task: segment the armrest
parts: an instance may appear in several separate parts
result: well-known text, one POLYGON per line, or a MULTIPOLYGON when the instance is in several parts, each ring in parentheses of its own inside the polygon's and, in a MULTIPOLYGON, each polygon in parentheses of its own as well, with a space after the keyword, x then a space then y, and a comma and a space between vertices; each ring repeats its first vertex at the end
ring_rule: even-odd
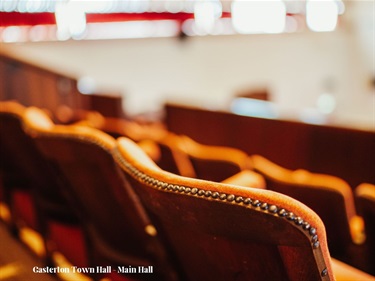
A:
POLYGON ((349 281, 358 280, 375 281, 375 277, 364 272, 358 269, 344 263, 338 260, 332 258, 332 267, 334 275, 337 281, 349 281))
POLYGON ((356 215, 352 217, 349 222, 350 230, 353 241, 356 244, 361 244, 365 241, 366 237, 364 227, 364 221, 362 217, 356 215))
POLYGON ((94 111, 86 111, 84 112, 80 112, 78 113, 79 117, 79 120, 73 123, 75 125, 93 127, 91 128, 102 129, 103 127, 105 122, 105 118, 99 113, 94 111))
POLYGON ((154 162, 158 162, 160 160, 161 156, 161 152, 159 146, 154 141, 150 140, 141 140, 143 141, 139 141, 137 144, 154 162))
POLYGON ((255 172, 248 170, 244 170, 222 181, 222 183, 237 185, 256 188, 265 189, 266 187, 265 181, 263 177, 259 174, 255 172))

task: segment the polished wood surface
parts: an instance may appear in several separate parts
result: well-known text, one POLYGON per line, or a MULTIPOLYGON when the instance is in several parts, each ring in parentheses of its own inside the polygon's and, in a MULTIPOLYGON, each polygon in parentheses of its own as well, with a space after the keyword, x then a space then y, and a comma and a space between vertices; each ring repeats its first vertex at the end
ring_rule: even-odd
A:
POLYGON ((267 190, 236 186, 178 176, 162 170, 130 139, 120 137, 114 155, 126 178, 152 218, 155 226, 174 259, 182 280, 328 280, 333 279, 330 260, 327 248, 324 227, 317 215, 304 205, 289 197, 267 190), (283 215, 283 211, 306 222, 306 227, 283 215), (315 244, 317 236, 320 244, 315 244))
POLYGON ((375 132, 338 127, 315 125, 284 120, 259 118, 237 115, 229 112, 217 111, 211 111, 206 109, 173 104, 167 104, 165 121, 168 129, 176 134, 184 134, 203 144, 231 146, 242 150, 250 155, 259 154, 289 169, 305 169, 312 172, 329 174, 337 176, 348 182, 352 188, 363 182, 375 183, 375 175, 374 171, 375 161, 375 132))
POLYGON ((119 172, 111 153, 115 145, 115 139, 102 131, 84 126, 74 125, 56 125, 41 111, 34 107, 28 109, 26 126, 28 131, 33 137, 40 151, 55 169, 55 173, 61 177, 64 183, 64 194, 77 213, 86 235, 87 253, 90 266, 109 265, 156 266, 152 275, 139 276, 140 280, 163 280, 167 278, 165 254, 157 237, 151 233, 152 226, 150 220, 136 196, 119 172))
POLYGON ((78 82, 79 76, 74 74, 61 72, 58 67, 50 68, 7 50, 0 52, 0 100, 15 100, 25 106, 34 106, 49 110, 54 116, 55 120, 61 123, 67 123, 75 121, 82 117, 82 111, 88 110, 97 111, 105 116, 124 118, 125 114, 122 105, 123 102, 121 94, 117 92, 105 92, 88 94, 82 94, 78 89, 78 82))

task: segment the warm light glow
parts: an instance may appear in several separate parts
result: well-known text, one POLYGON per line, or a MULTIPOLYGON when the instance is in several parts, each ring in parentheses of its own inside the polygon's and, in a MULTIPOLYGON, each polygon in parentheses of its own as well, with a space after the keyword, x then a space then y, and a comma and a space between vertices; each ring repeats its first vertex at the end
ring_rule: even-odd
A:
POLYGON ((81 4, 81 9, 85 11, 87 13, 102 13, 111 12, 114 7, 114 1, 102 0, 94 0, 96 1, 88 0, 80 0, 81 4))
POLYGON ((232 20, 234 28, 237 32, 246 34, 267 33, 279 33, 284 32, 286 15, 286 8, 284 2, 281 0, 273 0, 269 1, 265 0, 234 0, 231 7, 232 11, 232 20))
POLYGON ((86 15, 84 10, 82 6, 81 5, 81 0, 71 0, 69 7, 70 12, 69 19, 69 30, 72 37, 77 37, 83 34, 86 28, 86 15))
POLYGON ((327 123, 327 116, 318 111, 316 108, 303 108, 299 113, 299 118, 302 122, 310 124, 319 124, 321 125, 327 123))
POLYGON ((206 0, 202 1, 197 1, 194 7, 194 15, 196 26, 198 29, 204 33, 210 33, 213 29, 215 25, 216 20, 221 17, 222 13, 222 9, 221 2, 217 0, 206 0))
POLYGON ((317 101, 317 105, 318 109, 321 113, 328 114, 332 113, 334 110, 336 106, 336 100, 332 94, 326 93, 324 93, 320 95, 317 101))
POLYGON ((165 37, 178 36, 182 32, 189 36, 220 35, 226 35, 238 33, 248 34, 279 33, 293 33, 305 30, 307 25, 313 31, 332 31, 336 28, 338 16, 345 12, 344 0, 202 0, 0 0, 0 12, 39 13, 55 13, 56 24, 32 26, 37 23, 4 27, 0 31, 0 42, 14 42, 68 40, 72 38, 76 40, 131 38, 165 37), (86 15, 96 13, 134 13, 141 14, 139 20, 126 20, 119 22, 86 22, 86 15), (147 15, 142 13, 188 13, 175 20, 162 20, 149 19, 147 15), (224 11, 225 16, 221 17, 224 11))
POLYGON ((338 14, 340 15, 344 14, 345 10, 345 5, 343 1, 341 0, 336 0, 336 3, 338 7, 338 14))
POLYGON ((29 37, 31 41, 35 42, 40 41, 45 41, 48 36, 48 31, 46 26, 41 25, 38 25, 31 27, 29 33, 29 37))
POLYGON ((2 10, 6 12, 16 11, 15 10, 17 9, 17 2, 15 1, 6 1, 2 0, 4 1, 0 1, 1 9, 2 10))
POLYGON ((184 1, 178 0, 169 0, 171 1, 166 1, 165 6, 166 11, 172 13, 178 13, 183 11, 184 7, 184 1))
POLYGON ((93 94, 96 90, 96 84, 95 80, 92 77, 86 76, 79 78, 77 83, 77 87, 80 93, 85 94, 93 94))
POLYGON ((26 42, 30 41, 34 42, 41 41, 56 41, 56 25, 37 25, 35 26, 18 26, 0 27, 0 42, 9 43, 26 42))
POLYGON ((145 1, 134 0, 130 0, 129 2, 128 0, 128 4, 126 12, 133 13, 140 13, 147 12, 149 8, 149 1, 145 0, 145 1))
POLYGON ((337 1, 333 0, 307 0, 306 5, 306 21, 308 26, 312 31, 321 32, 326 32, 335 30, 337 24, 337 20, 339 12, 337 1))
POLYGON ((60 40, 66 40, 70 38, 69 25, 69 10, 67 5, 61 4, 56 6, 55 16, 57 28, 57 38, 60 40))
POLYGON ((178 22, 171 20, 156 20, 152 21, 132 21, 124 22, 102 23, 93 23, 87 24, 87 29, 85 35, 83 39, 90 40, 116 39, 135 38, 169 37, 177 36, 179 33, 179 26, 178 22))
MULTIPOLYGON (((88 13, 115 13, 119 12, 132 13, 157 12, 158 13, 164 12, 175 13, 182 12, 193 13, 196 0, 120 0, 80 0, 85 12, 88 13)), ((13 11, 34 13, 35 12, 55 12, 58 5, 65 4, 76 0, 0 0, 0 11, 12 12, 13 11)))
POLYGON ((73 1, 61 3, 56 6, 56 10, 55 15, 57 27, 57 38, 60 40, 66 40, 72 37, 74 38, 78 37, 82 35, 86 29, 86 15, 82 7, 83 3, 78 0, 71 0, 73 1))
POLYGON ((22 38, 22 28, 20 27, 15 26, 5 27, 2 33, 2 41, 8 43, 19 42, 23 41, 22 38))
POLYGON ((298 0, 286 0, 284 2, 286 6, 286 12, 289 14, 300 14, 304 12, 304 5, 305 5, 304 1, 298 0))
POLYGON ((212 35, 232 35, 236 33, 233 29, 232 23, 230 18, 220 18, 218 19, 217 19, 214 26, 209 33, 203 31, 197 27, 196 22, 195 20, 191 19, 189 19, 183 22, 182 27, 181 25, 182 32, 188 36, 200 36, 209 34, 212 35))
POLYGON ((45 5, 46 1, 40 0, 35 0, 31 1, 27 1, 26 4, 26 12, 32 13, 33 12, 38 12, 44 10, 45 10, 45 5))
POLYGON ((231 106, 231 112, 239 115, 257 117, 265 118, 270 119, 274 119, 278 117, 279 113, 277 108, 274 103, 267 101, 245 98, 237 98, 232 101, 231 106))

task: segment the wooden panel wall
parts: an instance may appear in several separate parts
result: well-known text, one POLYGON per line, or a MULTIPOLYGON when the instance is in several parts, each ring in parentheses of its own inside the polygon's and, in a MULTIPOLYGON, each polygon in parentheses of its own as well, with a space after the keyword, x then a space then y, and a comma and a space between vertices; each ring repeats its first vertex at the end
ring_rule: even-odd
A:
POLYGON ((28 63, 6 55, 0 54, 0 96, 1 100, 16 100, 27 106, 36 106, 48 109, 54 112, 60 106, 64 105, 74 109, 80 107, 80 95, 76 87, 77 83, 76 79, 58 73, 39 66, 28 63))
POLYGON ((122 96, 118 93, 110 95, 103 94, 83 95, 78 91, 76 78, 65 74, 59 73, 57 69, 53 70, 24 60, 8 54, 0 53, 0 100, 16 100, 26 106, 35 106, 49 110, 64 119, 63 115, 68 115, 77 110, 93 110, 98 111, 106 116, 123 118, 125 115, 122 108, 122 96))
POLYGON ((375 183, 375 136, 374 132, 343 128, 323 126, 288 121, 241 116, 226 112, 213 111, 167 103, 165 121, 169 130, 178 134, 185 134, 202 143, 216 145, 224 145, 239 148, 249 154, 260 154, 278 164, 290 169, 306 169, 312 172, 325 173, 337 176, 347 181, 353 188, 363 182, 375 183))

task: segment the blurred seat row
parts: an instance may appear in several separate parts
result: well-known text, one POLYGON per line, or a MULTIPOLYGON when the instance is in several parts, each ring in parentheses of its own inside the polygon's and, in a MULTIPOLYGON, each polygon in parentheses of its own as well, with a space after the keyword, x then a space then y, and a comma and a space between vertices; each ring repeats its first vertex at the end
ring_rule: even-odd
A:
MULTIPOLYGON (((185 136, 172 134, 159 125, 142 125, 121 119, 107 118, 93 112, 87 112, 80 122, 67 125, 54 123, 53 118, 40 108, 23 106, 15 101, 0 102, 1 208, 2 218, 12 232, 26 243, 31 234, 25 235, 25 228, 37 234, 43 242, 33 249, 50 266, 75 266, 95 269, 93 273, 80 276, 83 280, 254 280, 373 280, 375 257, 374 239, 375 185, 365 183, 357 187, 354 194, 346 182, 330 175, 314 174, 304 170, 288 170, 259 155, 250 156, 238 149, 200 144, 185 136), (111 265, 112 271, 96 270, 111 265), (141 268, 151 270, 146 273, 141 268)), ((76 278, 62 274, 63 279, 76 278)))

